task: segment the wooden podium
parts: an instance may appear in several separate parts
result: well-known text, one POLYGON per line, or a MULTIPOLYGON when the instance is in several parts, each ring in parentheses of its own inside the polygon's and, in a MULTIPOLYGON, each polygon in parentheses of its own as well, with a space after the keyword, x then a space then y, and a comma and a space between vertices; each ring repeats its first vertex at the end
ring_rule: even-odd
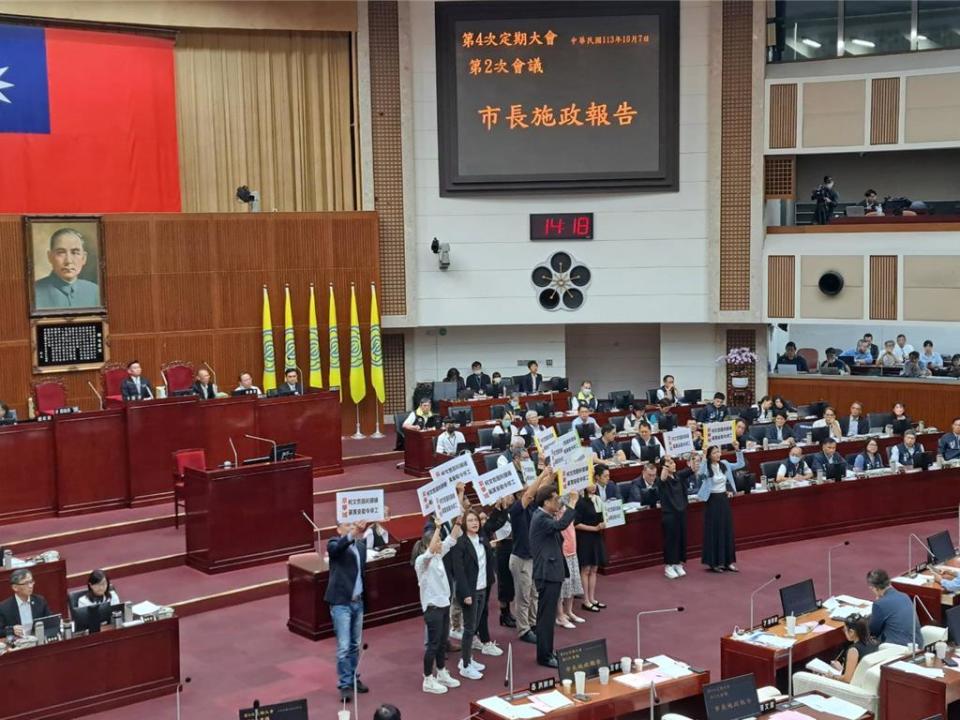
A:
POLYGON ((302 516, 304 512, 311 517, 313 512, 312 458, 298 455, 293 460, 236 467, 203 470, 187 469, 185 475, 185 497, 187 565, 207 573, 215 573, 271 562, 314 548, 314 531, 302 516))

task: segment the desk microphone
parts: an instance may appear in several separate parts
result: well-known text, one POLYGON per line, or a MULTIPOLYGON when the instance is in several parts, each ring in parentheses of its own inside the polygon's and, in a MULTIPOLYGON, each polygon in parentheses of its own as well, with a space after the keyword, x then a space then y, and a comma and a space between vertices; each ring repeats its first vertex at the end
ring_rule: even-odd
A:
POLYGON ((636 658, 641 658, 640 649, 640 617, 644 615, 665 613, 672 612, 684 612, 684 607, 682 606, 651 610, 646 610, 638 612, 636 616, 636 626, 637 648, 636 658))
POLYGON ((182 683, 178 683, 176 690, 176 700, 177 720, 180 720, 181 716, 181 701, 180 696, 185 684, 189 684, 192 680, 190 676, 185 677, 182 683))
MULTIPOLYGON (((101 395, 90 381, 87 381, 87 384, 93 392, 97 397, 100 404, 100 408, 103 409, 104 405, 103 397, 101 395)), ((960 508, 958 508, 958 513, 960 513, 960 508)))
POLYGON ((919 602, 919 595, 913 595, 913 604, 914 608, 912 630, 911 646, 912 650, 911 656, 911 660, 915 659, 918 651, 918 648, 916 643, 917 631, 917 608, 918 606, 924 610, 924 612, 933 624, 936 625, 937 623, 928 609, 925 605, 919 602))
POLYGON ((833 598, 832 587, 832 551, 838 548, 850 545, 850 541, 846 540, 841 543, 828 548, 828 598, 833 598))
POLYGON ((915 540, 918 543, 923 547, 928 558, 930 556, 928 547, 916 534, 910 533, 908 537, 908 566, 907 573, 912 575, 914 572, 914 566, 912 562, 912 545, 911 541, 915 540))
POLYGON ((232 438, 228 437, 228 441, 231 448, 233 452, 234 458, 234 467, 239 466, 238 453, 232 438))
POLYGON ((754 627, 754 601, 757 594, 768 586, 781 578, 781 574, 778 573, 766 582, 765 582, 752 593, 750 599, 750 624, 749 628, 751 631, 754 627))
POLYGON ((253 702, 252 707, 254 711, 254 720, 259 720, 259 713, 260 703, 258 699, 255 699, 253 702))
POLYGON ((270 439, 249 434, 245 434, 244 437, 272 444, 273 451, 272 458, 275 462, 277 458, 276 447, 277 449, 277 443, 270 439))

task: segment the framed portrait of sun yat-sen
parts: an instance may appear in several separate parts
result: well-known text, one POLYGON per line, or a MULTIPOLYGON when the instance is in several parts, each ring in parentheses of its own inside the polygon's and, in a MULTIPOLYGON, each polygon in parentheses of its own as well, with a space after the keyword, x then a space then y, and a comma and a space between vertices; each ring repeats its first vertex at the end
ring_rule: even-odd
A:
POLYGON ((31 317, 106 314, 105 271, 105 258, 100 218, 96 216, 35 216, 25 218, 24 227, 27 289, 31 317))

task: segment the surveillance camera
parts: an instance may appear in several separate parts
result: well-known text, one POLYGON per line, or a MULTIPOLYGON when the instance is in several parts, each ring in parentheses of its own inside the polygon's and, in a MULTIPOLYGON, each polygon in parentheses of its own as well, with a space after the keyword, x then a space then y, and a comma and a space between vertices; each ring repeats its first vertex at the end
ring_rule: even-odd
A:
POLYGON ((238 187, 235 194, 237 199, 243 203, 248 204, 251 212, 259 212, 260 208, 260 196, 257 190, 250 190, 248 186, 244 185, 238 187))
POLYGON ((440 250, 440 244, 437 238, 434 238, 431 244, 431 251, 435 254, 439 254, 440 250))
POLYGON ((450 264, 450 247, 448 243, 444 243, 439 245, 439 252, 438 265, 441 270, 445 270, 449 268, 450 264))

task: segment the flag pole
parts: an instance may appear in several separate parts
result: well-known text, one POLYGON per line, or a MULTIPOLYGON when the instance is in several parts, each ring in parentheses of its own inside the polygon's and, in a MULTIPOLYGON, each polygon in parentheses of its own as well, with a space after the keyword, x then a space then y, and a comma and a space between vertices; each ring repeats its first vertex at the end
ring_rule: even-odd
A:
POLYGON ((360 422, 360 418, 359 405, 356 405, 356 432, 350 436, 352 439, 357 440, 366 439, 364 438, 368 437, 361 432, 360 422))
POLYGON ((375 439, 385 438, 385 436, 380 429, 380 422, 381 410, 382 406, 375 400, 375 420, 376 424, 374 433, 373 433, 368 437, 375 439))

